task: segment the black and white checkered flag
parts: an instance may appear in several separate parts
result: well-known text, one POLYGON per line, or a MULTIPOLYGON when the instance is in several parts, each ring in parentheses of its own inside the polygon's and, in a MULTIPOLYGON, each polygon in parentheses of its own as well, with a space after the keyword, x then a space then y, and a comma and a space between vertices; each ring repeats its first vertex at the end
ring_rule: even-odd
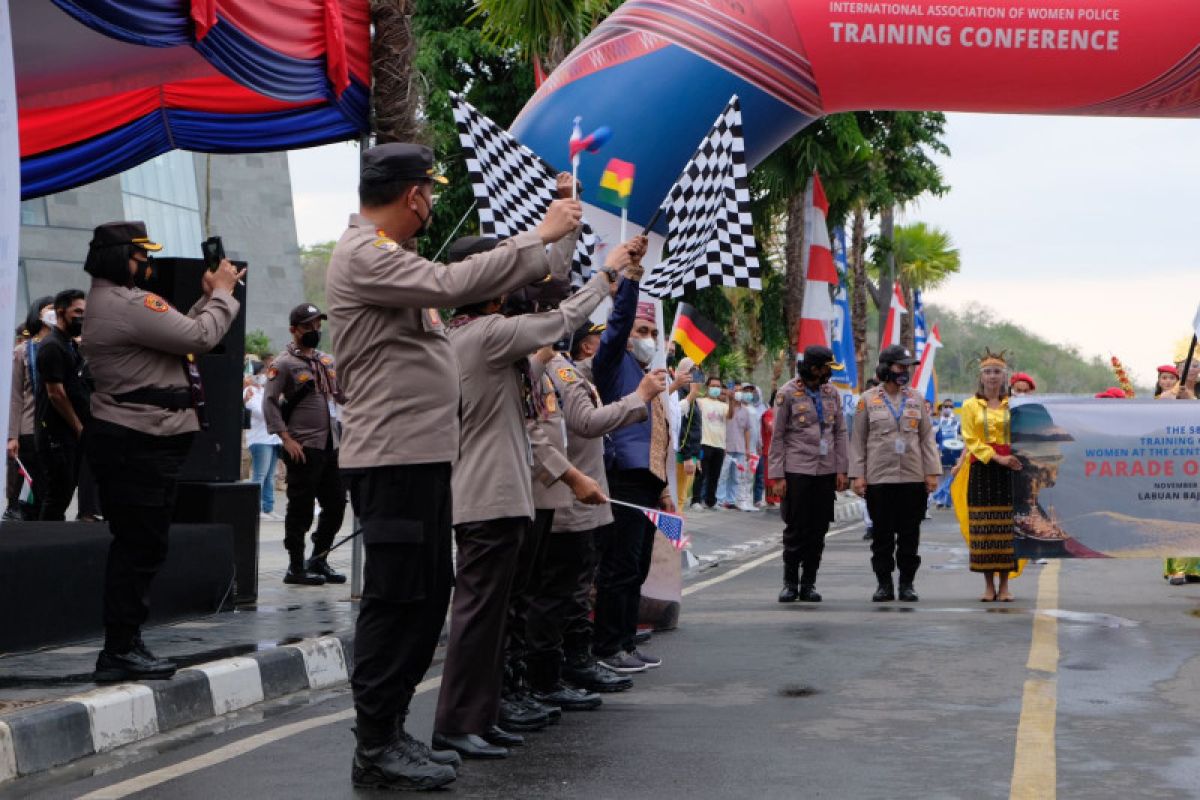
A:
POLYGON ((760 269, 753 232, 740 106, 736 94, 729 101, 669 192, 664 205, 668 223, 667 244, 670 254, 668 259, 651 269, 640 285, 643 292, 658 297, 680 297, 688 287, 699 289, 715 285, 761 289, 760 269))
MULTIPOLYGON (((453 114, 466 157, 466 165, 479 213, 481 235, 505 238, 532 230, 542 221, 551 202, 557 198, 555 171, 548 163, 471 105, 460 95, 452 93, 453 114)), ((577 245, 571 269, 572 285, 581 286, 591 274, 596 236, 585 220, 577 245)))

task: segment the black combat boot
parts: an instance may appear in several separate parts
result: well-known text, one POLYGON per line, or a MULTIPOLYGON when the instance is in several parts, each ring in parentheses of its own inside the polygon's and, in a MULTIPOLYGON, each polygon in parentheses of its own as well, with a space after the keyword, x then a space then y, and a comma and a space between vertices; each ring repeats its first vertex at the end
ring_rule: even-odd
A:
POLYGON ((325 558, 312 558, 304 565, 307 572, 321 576, 325 583, 334 584, 342 584, 346 583, 347 579, 345 575, 334 570, 327 562, 325 558))
POLYGON ((394 730, 379 738, 369 738, 357 730, 358 743, 352 760, 352 782, 355 787, 400 790, 433 790, 453 782, 457 776, 455 769, 447 764, 440 764, 415 756, 408 747, 402 745, 394 730))
POLYGON ((890 577, 885 580, 881 579, 877 588, 872 598, 872 602, 887 602, 895 600, 895 592, 893 584, 890 577))
POLYGON ((904 602, 918 602, 919 598, 911 581, 899 583, 899 599, 904 602))
POLYGON ((286 584, 314 586, 324 585, 326 581, 324 576, 311 571, 306 566, 302 555, 298 556, 292 555, 289 566, 282 581, 286 584))
POLYGON ((788 603, 795 602, 799 597, 797 584, 794 582, 785 582, 778 596, 778 602, 783 603, 788 603))
POLYGON ((822 602, 822 597, 815 589, 814 584, 804 584, 800 586, 799 595, 799 600, 803 602, 818 603, 822 602))

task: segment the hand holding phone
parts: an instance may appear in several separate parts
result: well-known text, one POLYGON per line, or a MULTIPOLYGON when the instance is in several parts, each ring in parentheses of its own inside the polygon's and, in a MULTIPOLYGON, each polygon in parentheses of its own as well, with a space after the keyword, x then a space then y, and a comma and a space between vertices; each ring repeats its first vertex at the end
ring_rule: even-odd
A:
POLYGON ((225 259, 225 253, 221 237, 217 236, 213 236, 205 240, 201 243, 202 252, 206 268, 211 272, 215 272, 219 268, 221 261, 225 259))

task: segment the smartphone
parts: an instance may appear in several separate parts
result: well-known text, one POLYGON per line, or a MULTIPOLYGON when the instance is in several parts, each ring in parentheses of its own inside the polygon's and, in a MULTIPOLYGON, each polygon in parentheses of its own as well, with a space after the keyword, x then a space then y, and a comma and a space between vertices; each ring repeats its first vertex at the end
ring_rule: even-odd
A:
POLYGON ((221 261, 225 259, 225 253, 221 237, 217 236, 213 236, 205 240, 201 243, 202 253, 206 268, 211 272, 215 272, 219 267, 221 261))

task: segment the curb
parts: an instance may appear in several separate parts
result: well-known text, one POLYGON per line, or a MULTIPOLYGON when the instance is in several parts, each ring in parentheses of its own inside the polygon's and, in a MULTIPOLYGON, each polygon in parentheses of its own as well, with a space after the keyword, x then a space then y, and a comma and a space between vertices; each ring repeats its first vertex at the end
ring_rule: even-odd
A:
POLYGON ((348 666, 352 661, 353 633, 348 632, 305 640, 245 656, 215 661, 179 670, 172 680, 122 684, 104 687, 67 698, 0 715, 0 784, 139 741, 191 723, 210 719, 267 700, 306 690, 324 688, 348 681, 348 666))

